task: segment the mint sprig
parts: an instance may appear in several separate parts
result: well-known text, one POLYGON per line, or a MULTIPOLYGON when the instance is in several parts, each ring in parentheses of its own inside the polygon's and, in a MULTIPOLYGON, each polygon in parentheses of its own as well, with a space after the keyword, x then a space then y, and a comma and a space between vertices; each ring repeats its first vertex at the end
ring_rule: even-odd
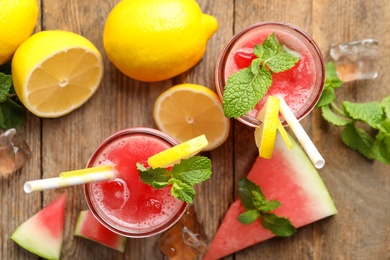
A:
POLYGON ((376 101, 370 102, 357 103, 346 101, 342 101, 342 108, 339 108, 335 101, 336 97, 335 90, 343 85, 343 82, 337 77, 335 64, 329 61, 326 65, 326 76, 324 90, 317 106, 321 108, 323 118, 334 125, 340 127, 344 127, 342 134, 342 139, 345 145, 361 154, 368 159, 381 161, 386 164, 390 164, 390 96, 385 97, 381 102, 376 101))
POLYGON ((9 62, 0 66, 0 129, 6 129, 13 128, 19 126, 22 122, 25 115, 25 108, 18 99, 14 90, 12 83, 12 79, 10 66, 9 62))
POLYGON ((285 237, 290 236, 296 232, 296 228, 292 225, 289 219, 279 216, 271 212, 281 205, 279 201, 273 200, 268 201, 265 197, 260 187, 253 182, 245 178, 241 178, 238 184, 238 192, 241 202, 246 210, 246 211, 238 216, 239 221, 244 224, 250 224, 254 222, 259 218, 263 227, 269 230, 277 236, 285 237))
POLYGON ((179 163, 174 165, 170 171, 164 168, 146 168, 140 163, 136 163, 141 181, 152 186, 157 189, 164 188, 171 185, 171 195, 179 199, 188 203, 193 203, 196 193, 193 186, 202 182, 210 178, 212 173, 211 168, 211 161, 209 158, 201 156, 194 156, 183 160, 179 163))
POLYGON ((237 118, 247 113, 254 108, 259 101, 263 98, 272 84, 272 74, 282 72, 292 68, 299 61, 299 57, 296 56, 287 51, 285 47, 279 43, 274 33, 271 33, 264 41, 262 44, 255 45, 253 51, 256 56, 249 67, 238 71, 230 76, 227 81, 224 91, 223 98, 223 108, 225 116, 231 118, 237 118))

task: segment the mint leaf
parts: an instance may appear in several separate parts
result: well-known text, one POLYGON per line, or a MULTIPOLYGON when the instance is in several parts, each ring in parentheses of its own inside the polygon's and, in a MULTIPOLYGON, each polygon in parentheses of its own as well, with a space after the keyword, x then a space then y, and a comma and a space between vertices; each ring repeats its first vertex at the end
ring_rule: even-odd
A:
POLYGON ((335 64, 329 61, 326 65, 326 74, 324 90, 319 101, 316 106, 321 108, 322 115, 325 120, 337 126, 341 126, 345 127, 342 133, 342 140, 348 147, 358 152, 370 160, 374 159, 382 162, 386 164, 390 164, 390 147, 389 143, 390 123, 390 96, 385 97, 381 102, 354 103, 346 101, 343 102, 343 110, 339 109, 334 102, 335 98, 335 93, 334 89, 340 87, 343 83, 337 76, 335 64), (363 129, 356 126, 356 122, 365 123, 370 127, 379 131, 374 138, 363 129))
POLYGON ((272 231, 276 236, 285 237, 286 237, 290 236, 296 232, 296 229, 287 218, 277 216, 277 215, 274 214, 264 213, 260 215, 260 217, 263 227, 268 229, 272 231))
POLYGON ((335 94, 334 89, 330 88, 328 89, 324 89, 318 102, 316 105, 316 107, 322 107, 328 105, 335 100, 335 94))
POLYGON ((337 76, 336 68, 334 63, 333 62, 329 62, 325 64, 326 71, 325 76, 324 89, 319 101, 316 105, 316 107, 321 107, 327 105, 331 103, 335 100, 335 94, 334 89, 342 86, 343 83, 337 76))
POLYGON ((224 89, 223 100, 223 108, 225 116, 231 118, 237 118, 247 113, 254 108, 259 101, 264 97, 269 88, 272 84, 272 73, 278 73, 292 68, 299 60, 299 58, 286 51, 276 38, 275 34, 273 33, 266 38, 262 44, 255 45, 253 51, 257 58, 253 60, 249 68, 245 68, 231 75, 228 79, 224 89))
POLYGON ((378 147, 378 157, 377 159, 382 162, 390 165, 390 118, 388 118, 383 122, 381 123, 379 132, 377 133, 376 138, 375 137, 378 147))
POLYGON ((4 129, 8 129, 16 127, 22 124, 25 114, 26 111, 24 106, 21 105, 11 99, 7 99, 6 101, 0 103, 0 128, 4 129))
POLYGON ((254 47, 253 52, 259 59, 260 62, 263 61, 264 51, 265 51, 263 45, 257 44, 254 47))
POLYGON ((160 183, 163 182, 167 183, 171 177, 169 171, 164 168, 159 168, 153 169, 151 168, 147 169, 140 163, 136 163, 136 166, 138 170, 141 181, 152 186, 154 182, 160 183))
POLYGON ((174 165, 171 171, 172 177, 192 186, 202 182, 210 178, 212 173, 211 166, 211 161, 208 157, 194 156, 184 160, 179 164, 174 165))
POLYGON ((8 99, 8 95, 10 91, 12 84, 12 79, 11 75, 7 75, 1 72, 0 73, 0 103, 3 102, 8 99))
POLYGON ((238 216, 238 221, 244 224, 251 224, 259 218, 261 221, 263 227, 270 230, 277 236, 289 236, 293 234, 296 230, 296 229, 287 218, 277 216, 276 214, 270 213, 281 205, 278 201, 274 200, 268 201, 265 197, 259 186, 253 182, 248 179, 244 178, 239 180, 238 187, 238 192, 241 202, 246 210, 238 216))
POLYGON ((350 117, 356 120, 360 120, 368 124, 372 127, 376 129, 378 129, 378 128, 380 124, 384 119, 384 115, 382 107, 379 102, 358 103, 354 103, 346 101, 343 102, 343 107, 350 117))
POLYGON ((299 61, 299 57, 294 56, 288 52, 284 51, 285 52, 280 52, 278 53, 266 63, 272 72, 277 73, 285 71, 294 67, 297 62, 299 61))
POLYGON ((384 98, 381 102, 381 106, 383 107, 385 115, 386 115, 387 119, 390 119, 390 96, 388 96, 384 98))
POLYGON ((379 160, 385 163, 390 164, 390 133, 388 133, 384 135, 378 140, 379 154, 380 157, 379 160))
POLYGON ((227 84, 224 91, 223 98, 223 109, 226 117, 232 118, 237 118, 245 114, 252 109, 253 109, 258 102, 265 94, 268 90, 272 83, 272 77, 271 73, 267 70, 263 68, 258 70, 258 74, 254 75, 248 67, 235 73, 228 79, 227 84))
POLYGON ((369 159, 375 159, 377 158, 377 154, 374 147, 374 138, 367 133, 367 132, 360 128, 357 128, 354 123, 351 123, 343 130, 342 135, 342 139, 345 144, 352 149, 357 151, 369 159))
POLYGON ((209 179, 212 173, 211 168, 211 161, 209 158, 201 156, 193 156, 187 159, 183 160, 178 164, 175 164, 170 171, 164 168, 146 168, 140 163, 136 163, 136 165, 141 181, 157 189, 164 188, 172 184, 171 191, 171 195, 179 199, 188 203, 192 203, 196 193, 192 186, 209 179))
POLYGON ((170 181, 171 185, 172 184, 171 195, 179 199, 188 203, 193 203, 193 199, 195 198, 196 193, 193 187, 176 179, 172 178, 170 181))
POLYGON ((257 57, 261 58, 263 59, 261 60, 266 60, 270 59, 282 50, 282 46, 279 43, 274 33, 271 33, 263 42, 261 45, 262 45, 263 49, 263 54, 261 57, 259 56, 257 57))
POLYGON ((321 109, 322 115, 325 120, 335 125, 336 126, 345 126, 351 123, 352 121, 351 119, 340 116, 335 113, 331 110, 329 105, 325 105, 327 106, 322 106, 321 109))
POLYGON ((256 221, 259 216, 259 214, 258 210, 248 210, 250 211, 246 211, 240 214, 238 217, 239 222, 243 223, 244 224, 251 224, 256 221))
POLYGON ((342 86, 343 82, 338 78, 335 64, 332 62, 328 62, 325 66, 326 71, 325 76, 324 90, 327 89, 333 89, 338 88, 342 86))
POLYGON ((14 94, 14 89, 12 85, 11 66, 9 63, 7 63, 0 66, 0 128, 5 129, 13 128, 18 126, 22 124, 26 112, 25 108, 18 99, 15 93, 14 94))
POLYGON ((259 204, 259 209, 262 211, 267 211, 265 212, 272 211, 273 211, 280 206, 281 206, 281 203, 279 201, 275 200, 270 200, 272 201, 267 201, 264 203, 260 205, 259 204))
POLYGON ((254 193, 257 194, 262 197, 262 200, 265 200, 264 194, 262 192, 259 186, 254 183, 248 179, 244 178, 243 178, 239 180, 238 185, 238 195, 245 209, 248 210, 256 209, 256 205, 254 204, 253 195, 254 193))

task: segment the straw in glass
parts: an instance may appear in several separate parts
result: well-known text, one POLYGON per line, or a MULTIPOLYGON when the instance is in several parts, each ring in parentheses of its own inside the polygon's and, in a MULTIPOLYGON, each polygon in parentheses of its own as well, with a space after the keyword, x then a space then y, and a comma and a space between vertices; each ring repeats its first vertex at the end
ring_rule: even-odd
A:
POLYGON ((310 138, 305 131, 302 126, 294 115, 290 108, 282 98, 278 98, 280 99, 280 111, 291 128, 301 145, 312 162, 314 166, 318 169, 322 168, 325 164, 325 161, 315 146, 310 138))

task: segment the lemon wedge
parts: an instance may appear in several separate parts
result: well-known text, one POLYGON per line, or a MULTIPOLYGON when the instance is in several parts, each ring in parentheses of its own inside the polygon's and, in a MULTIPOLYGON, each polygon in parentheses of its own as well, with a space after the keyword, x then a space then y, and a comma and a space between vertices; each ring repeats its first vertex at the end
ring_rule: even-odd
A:
POLYGON ((280 124, 279 115, 279 108, 280 100, 272 96, 269 96, 266 103, 258 115, 258 119, 263 123, 255 129, 255 141, 257 146, 259 150, 259 156, 267 159, 271 158, 273 153, 278 125, 280 124))
POLYGON ((195 155, 205 148, 209 144, 205 135, 201 135, 180 144, 156 154, 148 158, 148 162, 149 166, 153 168, 166 167, 171 166, 179 162, 183 159, 185 159, 195 155))

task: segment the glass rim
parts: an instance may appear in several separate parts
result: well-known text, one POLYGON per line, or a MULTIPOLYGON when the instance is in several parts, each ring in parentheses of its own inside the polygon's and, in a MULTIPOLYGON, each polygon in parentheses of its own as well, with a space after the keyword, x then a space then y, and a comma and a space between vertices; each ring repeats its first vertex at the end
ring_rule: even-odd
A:
MULTIPOLYGON (((164 223, 156 228, 148 229, 144 232, 131 232, 131 230, 126 230, 122 229, 117 226, 112 224, 105 220, 95 208, 91 198, 93 197, 89 188, 92 184, 88 183, 84 185, 84 196, 87 203, 89 209, 95 218, 105 227, 113 232, 126 237, 135 238, 141 238, 150 237, 161 233, 167 230, 177 223, 186 211, 187 207, 187 203, 183 202, 177 212, 171 216, 171 218, 164 223)), ((93 152, 88 161, 86 166, 87 168, 92 166, 97 156, 99 155, 100 151, 112 143, 123 137, 135 134, 144 134, 153 136, 162 139, 173 146, 177 145, 178 143, 175 139, 163 132, 152 128, 142 127, 133 127, 131 128, 127 128, 114 133, 108 137, 102 142, 98 146, 93 152)))
MULTIPOLYGON (((221 51, 215 67, 215 79, 216 91, 221 102, 223 102, 223 98, 224 87, 226 86, 224 69, 228 55, 236 42, 245 34, 254 29, 266 26, 274 26, 278 28, 290 31, 294 33, 301 38, 303 43, 309 48, 316 66, 321 73, 322 74, 315 78, 315 84, 313 93, 308 100, 312 100, 311 104, 305 107, 303 111, 299 110, 299 115, 295 115, 299 121, 300 120, 307 116, 314 108, 318 102, 324 89, 325 75, 325 64, 323 56, 318 46, 311 36, 298 27, 290 23, 280 22, 271 22, 261 22, 255 23, 243 29, 233 36, 223 48, 221 51)), ((236 118, 240 122, 251 127, 258 127, 261 123, 258 119, 247 114, 236 118)), ((282 121, 283 125, 287 125, 285 121, 282 121)))

